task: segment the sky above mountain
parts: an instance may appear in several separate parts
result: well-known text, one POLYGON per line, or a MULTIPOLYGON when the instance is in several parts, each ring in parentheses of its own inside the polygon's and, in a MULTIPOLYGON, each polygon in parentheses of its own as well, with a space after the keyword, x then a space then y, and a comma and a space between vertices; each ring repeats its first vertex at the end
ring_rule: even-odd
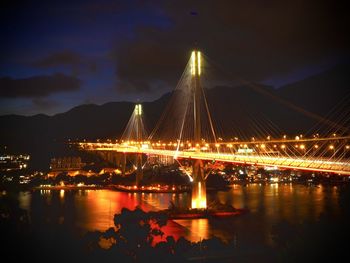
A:
POLYGON ((326 70, 349 58, 349 42, 347 28, 347 10, 341 1, 306 1, 302 0, 284 1, 267 0, 237 1, 233 0, 211 1, 191 1, 187 0, 167 1, 94 1, 90 0, 76 1, 5 1, 0 4, 0 115, 7 114, 33 115, 39 113, 52 114, 64 111, 77 105, 87 103, 101 104, 110 101, 142 101, 153 100, 174 87, 182 72, 193 48, 199 48, 212 60, 241 78, 250 81, 259 82, 278 87, 326 70))

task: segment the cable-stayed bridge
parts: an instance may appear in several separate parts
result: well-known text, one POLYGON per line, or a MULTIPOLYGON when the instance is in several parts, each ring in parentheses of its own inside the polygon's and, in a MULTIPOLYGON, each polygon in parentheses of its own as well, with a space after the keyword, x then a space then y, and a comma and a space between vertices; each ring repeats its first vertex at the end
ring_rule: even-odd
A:
MULTIPOLYGON (((183 158, 188 159, 197 159, 230 163, 239 164, 246 164, 260 166, 274 166, 279 168, 300 170, 341 174, 346 175, 350 175, 350 163, 348 159, 328 157, 330 158, 322 157, 294 156, 286 156, 280 153, 261 154, 252 152, 252 148, 238 148, 237 152, 232 152, 233 144, 228 142, 225 147, 228 149, 214 151, 215 145, 208 145, 205 150, 197 151, 192 148, 182 149, 176 147, 176 144, 169 146, 168 145, 158 148, 151 144, 146 142, 140 146, 135 143, 127 142, 122 144, 102 143, 81 143, 81 147, 86 150, 107 151, 114 151, 124 153, 140 153, 154 155, 170 156, 179 159, 183 158)), ((287 142, 280 141, 280 147, 285 148, 287 142)), ((321 138, 322 141, 332 140, 334 138, 321 138)), ((341 140, 349 140, 350 137, 345 137, 341 140)), ((346 146, 345 146, 345 151, 350 149, 346 146)), ((266 145, 267 141, 259 146, 266 145)), ((292 143, 291 139, 287 143, 292 143)), ((225 146, 220 145, 220 147, 224 148, 225 146)), ((294 143, 298 143, 298 141, 294 141, 294 143)), ((300 144, 302 148, 304 144, 300 144)), ((314 142, 317 140, 311 140, 314 142)))
MULTIPOLYGON (((320 122, 319 127, 315 128, 311 137, 300 135, 293 137, 283 135, 278 139, 266 133, 271 130, 271 125, 258 123, 255 119, 257 136, 247 140, 241 140, 236 137, 226 141, 218 136, 218 127, 211 115, 210 108, 205 92, 209 82, 206 72, 209 71, 205 56, 200 51, 193 51, 186 67, 173 93, 170 101, 152 132, 148 135, 144 126, 142 104, 137 104, 126 127, 121 139, 117 143, 87 142, 78 143, 83 150, 100 151, 110 151, 136 155, 136 185, 139 186, 142 178, 142 155, 171 156, 180 163, 182 159, 191 160, 192 164, 191 178, 193 179, 192 192, 192 208, 206 208, 206 189, 205 182, 207 175, 204 164, 209 161, 260 166, 271 166, 283 169, 290 169, 350 175, 350 138, 348 126, 350 118, 350 112, 337 113, 336 121, 316 115, 320 122), (325 136, 319 135, 324 132, 325 136)), ((288 102, 284 102, 288 107, 298 108, 288 102)), ((211 82, 218 82, 215 78, 211 82)), ((296 109, 304 112, 304 109, 296 109)), ((296 124, 298 120, 293 120, 296 124)))

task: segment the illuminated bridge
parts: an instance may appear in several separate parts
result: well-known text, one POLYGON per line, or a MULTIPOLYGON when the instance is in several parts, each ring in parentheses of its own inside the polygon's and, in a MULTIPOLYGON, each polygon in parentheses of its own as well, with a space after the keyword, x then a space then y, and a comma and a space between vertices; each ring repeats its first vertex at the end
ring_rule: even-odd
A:
POLYGON ((206 208, 206 190, 205 181, 207 177, 205 164, 209 162, 218 162, 297 170, 331 173, 342 175, 350 175, 350 138, 347 126, 349 118, 349 113, 340 115, 337 122, 333 122, 325 118, 320 123, 326 125, 329 136, 320 136, 321 130, 309 138, 300 135, 293 137, 283 135, 278 139, 266 134, 268 128, 263 125, 257 127, 256 134, 261 135, 244 141, 235 137, 226 142, 217 135, 216 126, 211 117, 204 87, 207 81, 205 72, 209 69, 205 57, 200 51, 193 51, 184 72, 173 93, 171 99, 156 126, 150 134, 146 134, 143 121, 143 109, 141 104, 137 104, 126 127, 122 138, 116 142, 82 142, 78 145, 85 150, 106 152, 110 151, 128 154, 134 154, 136 158, 136 185, 139 186, 142 178, 142 155, 170 156, 178 161, 180 166, 183 159, 191 160, 192 168, 190 176, 193 180, 192 184, 192 208, 206 208))
MULTIPOLYGON (((238 164, 244 164, 260 166, 274 166, 279 168, 332 173, 346 175, 350 175, 350 163, 348 159, 344 160, 341 158, 332 158, 334 157, 325 158, 309 156, 287 156, 280 153, 276 154, 272 153, 253 153, 252 148, 241 148, 237 153, 233 153, 231 149, 235 145, 227 142, 225 150, 210 151, 206 150, 208 149, 197 151, 193 149, 183 149, 175 144, 172 150, 168 143, 164 148, 154 146, 150 143, 141 144, 139 146, 128 143, 115 144, 109 143, 81 143, 80 146, 86 150, 109 151, 114 151, 124 153, 141 153, 151 155, 155 155, 170 156, 176 159, 196 159, 238 164), (243 151, 246 149, 246 153, 243 151)), ((287 147, 286 142, 280 141, 278 146, 281 148, 287 147)), ((216 146, 207 149, 221 148, 224 148, 224 144, 216 145, 216 146)), ((322 138, 323 141, 331 141, 335 138, 322 138)), ((350 145, 345 145, 345 151, 350 150, 350 145)), ((264 142, 262 145, 253 145, 259 147, 266 145, 269 142, 264 142)), ((350 137, 343 137, 342 140, 349 140, 350 137)), ((301 148, 305 147, 304 144, 300 144, 301 148)), ((334 140, 340 140, 338 137, 334 140)), ((290 139, 288 143, 293 142, 290 139)), ((314 142, 318 140, 310 140, 314 142)), ((294 143, 298 143, 298 141, 294 141, 294 143)), ((332 147, 330 144, 330 151, 332 147)), ((205 146, 201 148, 206 148, 205 146)))

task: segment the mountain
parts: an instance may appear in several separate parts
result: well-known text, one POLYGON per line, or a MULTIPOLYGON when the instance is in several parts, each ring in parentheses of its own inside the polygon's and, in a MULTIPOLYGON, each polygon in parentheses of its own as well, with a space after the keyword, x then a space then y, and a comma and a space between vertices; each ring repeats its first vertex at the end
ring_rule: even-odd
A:
POLYGON ((280 96, 291 102, 301 106, 306 109, 322 115, 326 114, 330 108, 334 107, 336 103, 342 100, 345 96, 349 95, 350 89, 350 64, 341 64, 327 71, 292 84, 287 85, 278 90, 280 96))
MULTIPOLYGON (((335 105, 350 92, 349 86, 350 80, 350 64, 336 66, 330 70, 295 83, 277 89, 259 84, 253 84, 230 87, 216 87, 206 90, 206 94, 213 119, 219 135, 228 139, 236 136, 243 139, 252 136, 260 137, 269 134, 277 136, 284 134, 297 134, 306 132, 318 122, 318 116, 324 116, 335 105)), ((32 155, 32 167, 48 167, 49 159, 55 156, 69 155, 75 149, 68 149, 66 143, 69 139, 74 140, 91 140, 109 138, 119 138, 126 125, 134 107, 134 103, 128 102, 111 102, 101 105, 80 105, 64 113, 48 116, 41 114, 29 117, 25 116, 10 115, 0 116, 0 142, 1 150, 15 153, 28 153, 32 155)), ((168 93, 157 100, 143 104, 148 132, 155 125, 172 94, 168 93)))

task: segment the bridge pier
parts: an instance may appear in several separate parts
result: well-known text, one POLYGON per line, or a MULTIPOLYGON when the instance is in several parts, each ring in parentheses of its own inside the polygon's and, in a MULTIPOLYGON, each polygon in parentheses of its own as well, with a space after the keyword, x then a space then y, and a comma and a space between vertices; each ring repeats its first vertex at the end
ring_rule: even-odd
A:
POLYGON ((192 175, 193 179, 191 205, 192 208, 200 209, 204 209, 207 207, 206 194, 206 185, 204 172, 204 168, 203 161, 201 160, 195 160, 192 165, 193 171, 192 175))
POLYGON ((121 164, 122 168, 122 176, 125 177, 126 173, 126 153, 123 153, 122 156, 123 160, 122 158, 122 166, 121 164))
POLYGON ((142 153, 137 153, 136 158, 136 185, 138 188, 141 184, 141 183, 143 176, 142 159, 142 153))

